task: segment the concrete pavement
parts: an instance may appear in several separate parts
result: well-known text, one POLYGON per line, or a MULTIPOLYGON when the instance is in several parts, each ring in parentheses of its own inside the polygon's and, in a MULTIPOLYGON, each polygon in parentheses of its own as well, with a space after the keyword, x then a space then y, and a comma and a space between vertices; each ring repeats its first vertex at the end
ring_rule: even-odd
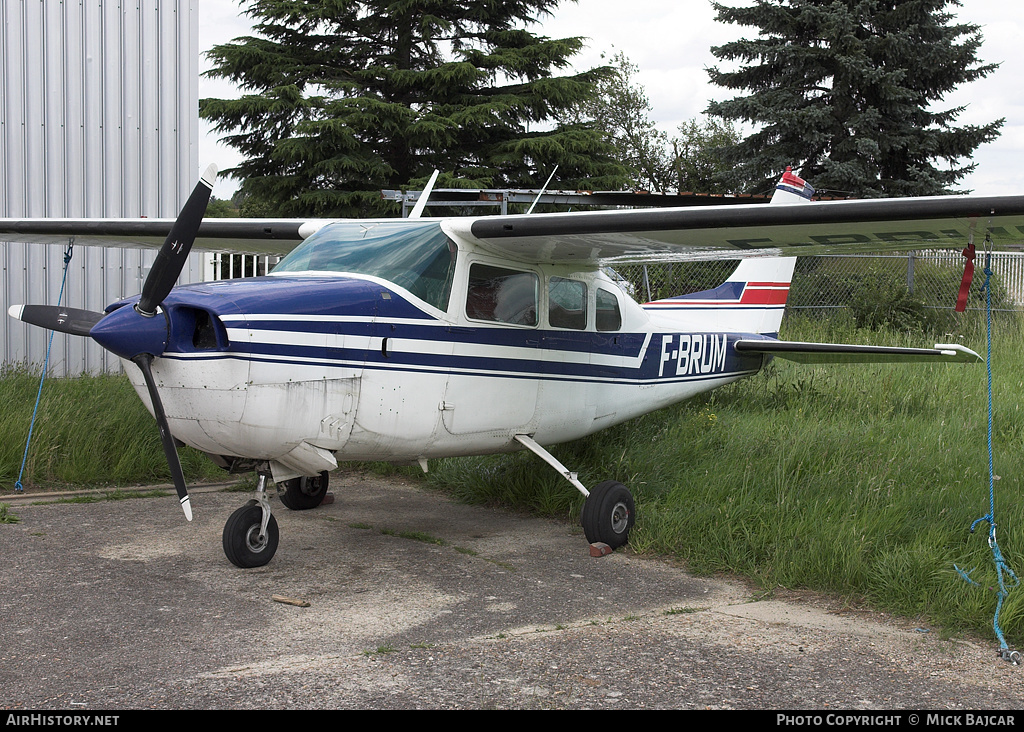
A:
POLYGON ((236 568, 222 555, 221 532, 228 515, 249 497, 244 493, 194 491, 194 522, 186 523, 174 497, 73 504, 31 505, 0 496, 20 522, 0 525, 0 709, 477 709, 481 708, 855 710, 932 709, 999 710, 1024 708, 1023 671, 996 659, 994 643, 942 640, 940 634, 872 614, 846 612, 813 599, 757 601, 741 583, 692 576, 667 563, 622 552, 593 559, 579 527, 490 508, 462 506, 406 480, 340 472, 331 477, 334 502, 311 511, 291 512, 273 500, 281 534, 280 548, 270 565, 249 571, 236 568))

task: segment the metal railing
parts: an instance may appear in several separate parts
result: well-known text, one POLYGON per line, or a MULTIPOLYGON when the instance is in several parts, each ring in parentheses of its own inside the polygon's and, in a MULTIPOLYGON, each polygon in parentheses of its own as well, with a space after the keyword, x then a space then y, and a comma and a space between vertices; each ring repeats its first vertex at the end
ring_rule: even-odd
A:
POLYGON ((207 280, 222 280, 265 275, 272 270, 281 258, 275 255, 258 255, 217 253, 212 255, 206 277, 207 280))

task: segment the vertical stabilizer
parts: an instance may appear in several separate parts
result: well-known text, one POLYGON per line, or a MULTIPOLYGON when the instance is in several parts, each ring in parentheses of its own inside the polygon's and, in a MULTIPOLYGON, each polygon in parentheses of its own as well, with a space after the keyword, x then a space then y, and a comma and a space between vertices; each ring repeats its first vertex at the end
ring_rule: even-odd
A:
POLYGON ((794 174, 791 167, 788 167, 777 185, 770 202, 771 205, 782 204, 805 203, 810 202, 815 192, 814 188, 805 181, 794 174))
MULTIPOLYGON (((652 316, 662 320, 671 320, 676 326, 709 331, 727 331, 777 335, 783 315, 796 261, 796 257, 760 257, 741 260, 737 268, 725 283, 713 289, 649 303, 643 306, 652 316)), ((814 188, 793 173, 791 168, 787 168, 777 185, 769 205, 791 205, 810 203, 814 194, 814 188)))

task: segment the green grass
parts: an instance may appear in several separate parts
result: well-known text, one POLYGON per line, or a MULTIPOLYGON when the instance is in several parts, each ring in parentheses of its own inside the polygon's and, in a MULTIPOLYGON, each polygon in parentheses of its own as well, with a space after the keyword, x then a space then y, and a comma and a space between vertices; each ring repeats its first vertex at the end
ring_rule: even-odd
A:
MULTIPOLYGON (((809 367, 778 360, 759 375, 687 402, 551 450, 588 485, 612 478, 626 483, 636 495, 638 517, 630 542, 634 552, 675 558, 696 573, 738 573, 769 591, 779 587, 829 592, 954 631, 969 630, 991 638, 997 580, 985 522, 969 534, 970 523, 989 512, 986 366, 869 365, 809 367), (965 582, 954 567, 969 571, 979 587, 965 582)), ((47 379, 24 481, 34 484, 135 484, 169 481, 155 424, 124 377, 89 377, 73 380, 47 379)), ((996 324, 993 350, 995 489, 999 547, 1013 571, 1024 571, 1024 503, 1020 498, 1024 461, 1024 413, 1020 407, 1024 384, 1024 330, 1016 320, 1006 319, 996 324)), ((583 498, 562 478, 531 453, 434 461, 424 482, 466 502, 502 505, 577 523, 583 498)), ((18 473, 39 375, 9 370, 0 377, 0 488, 10 490, 18 473)), ((894 331, 862 331, 845 321, 788 320, 782 336, 791 339, 929 346, 934 340, 960 342, 985 354, 984 323, 966 316, 953 333, 929 340, 894 331)), ((1008 595, 999 622, 1009 644, 1024 645, 1024 589, 1008 595)), ((188 480, 224 475, 197 452, 181 450, 188 480)))
MULTIPOLYGON (((125 377, 104 375, 67 379, 48 378, 44 382, 22 482, 25 487, 59 487, 63 485, 126 485, 169 482, 170 477, 156 424, 125 377)), ((18 478, 39 387, 39 372, 20 368, 3 367, 0 376, 0 464, 0 490, 12 490, 18 478)), ((179 453, 186 479, 194 481, 224 476, 203 454, 185 447, 179 453)))
MULTIPOLYGON (((760 375, 551 451, 588 485, 610 478, 625 482, 636 495, 638 515, 630 546, 640 553, 674 557, 697 573, 732 573, 746 576, 766 588, 811 589, 869 601, 875 607, 956 629, 991 633, 997 581, 985 522, 971 535, 970 523, 989 513, 986 371, 985 365, 868 365, 808 367, 777 360, 760 375), (969 569, 981 588, 966 583, 953 566, 969 569)), ((1006 561, 1024 571, 1024 508, 1020 500, 1024 423, 1020 395, 1024 385, 1023 335, 1015 320, 996 324, 993 349, 994 433, 997 538, 1006 561)), ((508 505, 575 521, 583 501, 566 482, 528 453, 434 462, 427 480, 467 501, 508 505)), ((859 331, 846 322, 825 323, 793 320, 781 336, 792 339, 930 346, 934 342, 900 333, 859 331)), ((1008 639, 1024 642, 1024 590, 1010 594, 1000 613, 1000 625, 1008 639)), ((984 324, 965 317, 957 331, 938 340, 961 342, 985 355, 984 324)))

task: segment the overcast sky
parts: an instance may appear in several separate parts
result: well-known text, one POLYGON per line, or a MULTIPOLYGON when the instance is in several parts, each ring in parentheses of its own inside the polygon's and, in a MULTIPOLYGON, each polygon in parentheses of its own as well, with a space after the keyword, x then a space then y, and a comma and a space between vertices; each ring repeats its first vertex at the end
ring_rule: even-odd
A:
MULTIPOLYGON (((716 22, 708 0, 580 0, 564 3, 535 32, 551 37, 583 36, 589 39, 587 50, 576 58, 576 68, 581 70, 602 64, 601 56, 622 52, 640 69, 636 80, 646 91, 653 107, 652 118, 665 130, 671 132, 682 122, 701 116, 710 99, 727 99, 735 93, 709 84, 705 69, 717 63, 709 48, 734 39, 754 36, 753 30, 716 22)), ((1024 45, 1024 3, 1001 0, 964 0, 957 12, 960 21, 981 25, 984 41, 978 56, 983 63, 1000 63, 1001 67, 985 79, 961 87, 944 100, 943 107, 967 106, 956 124, 985 124, 1002 117, 1007 120, 997 141, 980 147, 975 157, 979 167, 961 186, 982 195, 1024 194, 1024 45)), ((205 49, 249 33, 249 21, 239 9, 247 4, 238 0, 200 0, 200 46, 205 49)), ((239 162, 234 150, 218 142, 203 122, 204 138, 200 147, 200 168, 214 161, 222 170, 239 162)), ((200 97, 232 97, 237 93, 230 84, 200 79, 200 97)), ((214 193, 219 197, 230 197, 238 182, 221 179, 214 193)), ((745 0, 727 0, 727 4, 743 5, 745 0)), ((204 58, 200 66, 209 67, 204 58)))

